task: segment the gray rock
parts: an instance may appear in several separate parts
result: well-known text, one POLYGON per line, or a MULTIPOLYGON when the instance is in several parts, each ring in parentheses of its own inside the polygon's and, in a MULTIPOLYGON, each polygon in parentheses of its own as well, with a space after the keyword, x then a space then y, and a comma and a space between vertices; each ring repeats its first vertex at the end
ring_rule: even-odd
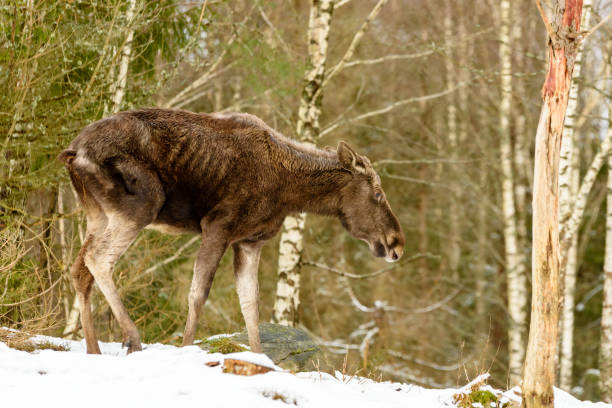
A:
MULTIPOLYGON (((312 338, 304 330, 271 323, 260 323, 259 327, 261 343, 264 353, 278 365, 283 368, 296 371, 315 368, 313 364, 320 350, 312 338)), ((231 337, 233 341, 244 344, 248 344, 248 337, 246 331, 240 333, 231 337)))

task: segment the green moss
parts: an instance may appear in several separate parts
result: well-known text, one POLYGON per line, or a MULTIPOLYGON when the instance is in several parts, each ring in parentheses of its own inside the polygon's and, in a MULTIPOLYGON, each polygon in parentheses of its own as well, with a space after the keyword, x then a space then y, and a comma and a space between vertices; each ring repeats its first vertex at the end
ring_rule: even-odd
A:
POLYGON ((205 349, 212 353, 217 353, 226 354, 238 352, 247 351, 247 349, 239 344, 226 337, 217 338, 206 340, 203 343, 205 349))
POLYGON ((498 399, 496 395, 490 391, 486 390, 475 390, 470 393, 470 398, 473 403, 480 403, 484 407, 489 407, 491 402, 497 406, 498 399))

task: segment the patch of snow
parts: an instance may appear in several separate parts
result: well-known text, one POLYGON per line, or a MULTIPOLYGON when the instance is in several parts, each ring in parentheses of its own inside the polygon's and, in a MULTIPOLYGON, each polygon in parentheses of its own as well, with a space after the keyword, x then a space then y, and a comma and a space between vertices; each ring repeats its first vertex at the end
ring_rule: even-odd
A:
MULTIPOLYGON (((72 341, 36 335, 34 342, 46 341, 67 346, 70 351, 64 352, 45 350, 29 353, 12 349, 0 342, 0 399, 2 406, 27 408, 58 407, 77 407, 100 408, 132 406, 161 407, 256 407, 267 408, 293 406, 305 408, 345 407, 358 408, 383 407, 452 408, 452 396, 464 389, 428 389, 414 385, 389 382, 378 382, 360 377, 314 372, 292 374, 277 368, 266 355, 247 352, 229 354, 209 353, 196 346, 180 347, 158 344, 145 344, 143 351, 127 355, 120 343, 100 343, 103 355, 86 355, 84 341, 72 341), (221 365, 210 367, 204 363, 215 361, 222 362, 226 358, 233 358, 271 367, 276 371, 249 377, 223 373, 221 365)), ((556 406, 560 408, 612 408, 611 404, 581 402, 563 391, 555 390, 556 406)), ((508 399, 517 400, 515 395, 508 399)))

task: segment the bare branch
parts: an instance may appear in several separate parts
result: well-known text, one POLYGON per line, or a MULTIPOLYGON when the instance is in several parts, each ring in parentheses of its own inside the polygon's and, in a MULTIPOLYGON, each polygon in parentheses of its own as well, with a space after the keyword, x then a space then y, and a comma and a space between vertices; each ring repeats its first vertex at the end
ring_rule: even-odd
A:
POLYGON ((436 53, 446 51, 448 49, 466 42, 477 36, 484 34, 492 30, 492 28, 487 28, 464 37, 443 47, 432 46, 429 50, 408 54, 394 54, 372 59, 350 61, 344 64, 344 68, 347 68, 360 65, 371 65, 389 61, 397 60, 414 59, 425 57, 436 53))
POLYGON ((176 106, 183 99, 185 99, 186 95, 190 92, 205 84, 213 75, 226 54, 229 47, 232 45, 236 38, 236 33, 234 33, 231 38, 226 47, 219 55, 207 71, 203 73, 200 77, 187 86, 180 92, 165 103, 164 102, 163 107, 168 108, 176 106))
POLYGON ((456 86, 437 93, 418 97, 409 98, 395 102, 383 108, 365 113, 336 123, 327 127, 320 132, 319 137, 321 137, 337 129, 338 127, 375 116, 387 113, 392 110, 411 103, 422 102, 430 100, 450 94, 466 84, 460 83, 456 86))
POLYGON ((355 34, 350 44, 341 60, 328 72, 322 84, 321 89, 325 87, 331 78, 341 71, 345 65, 352 57, 358 44, 369 27, 372 20, 376 18, 382 8, 388 0, 379 0, 377 4, 373 8, 359 29, 355 34))
POLYGON ((400 263, 397 263, 378 270, 374 272, 366 274, 354 274, 349 272, 345 272, 335 268, 322 264, 316 262, 306 261, 302 261, 300 265, 306 266, 310 266, 340 275, 340 276, 355 279, 365 279, 377 276, 391 271, 403 265, 404 263, 413 261, 424 257, 431 258, 437 258, 436 256, 429 254, 416 254, 411 257, 406 259, 400 263))
POLYGON ((593 33, 612 17, 612 13, 609 14, 609 15, 604 18, 597 24, 594 27, 587 31, 585 33, 581 40, 582 41, 583 41, 593 33))
POLYGON ((546 30, 550 38, 552 39, 556 38, 556 35, 552 28, 548 19, 541 5, 541 1, 539 0, 535 0, 536 4, 537 7, 546 28, 546 30))
POLYGON ((200 237, 199 235, 196 235, 176 250, 176 252, 171 256, 161 261, 147 269, 143 272, 137 276, 135 280, 153 272, 157 269, 174 261, 180 257, 184 251, 197 242, 200 237))
POLYGON ((403 353, 393 350, 387 350, 388 354, 398 358, 418 364, 435 370, 442 371, 454 371, 461 367, 461 362, 458 362, 452 365, 442 365, 425 361, 418 358, 414 358, 407 355, 403 353))
POLYGON ((334 10, 336 10, 352 1, 353 0, 338 0, 336 4, 334 6, 334 10))

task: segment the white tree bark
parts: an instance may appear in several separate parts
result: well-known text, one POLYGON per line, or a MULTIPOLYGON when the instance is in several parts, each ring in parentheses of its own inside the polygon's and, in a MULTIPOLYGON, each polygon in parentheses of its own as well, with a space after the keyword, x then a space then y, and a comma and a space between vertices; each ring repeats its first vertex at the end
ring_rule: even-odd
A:
MULTIPOLYGON (((459 217, 459 208, 457 202, 457 189, 453 188, 449 198, 449 231, 448 262, 449 268, 453 276, 457 276, 460 258, 459 217)), ((444 22, 444 31, 445 43, 447 46, 447 54, 445 60, 445 65, 447 88, 451 88, 457 85, 458 82, 454 54, 450 45, 454 42, 453 33, 453 12, 452 7, 453 1, 447 0, 444 22)), ((448 142, 448 146, 452 162, 456 159, 457 146, 458 142, 458 132, 456 100, 451 93, 447 105, 448 142)))
MULTIPOLYGON (((601 397, 604 402, 612 403, 612 156, 608 156, 608 169, 606 219, 605 255, 604 264, 604 274, 603 303, 601 323, 600 362, 599 360, 600 374, 600 387, 601 397)), ((612 128, 608 128, 607 140, 612 138, 612 128)), ((612 108, 609 116, 612 118, 612 108)))
MULTIPOLYGON (((327 57, 328 39, 334 5, 334 0, 313 0, 311 5, 308 32, 308 48, 309 68, 305 74, 303 90, 298 113, 297 136, 304 142, 314 144, 320 132, 319 120, 321 112, 322 87, 325 75, 325 65, 327 57)), ((283 325, 296 326, 298 319, 300 280, 299 262, 303 247, 303 232, 305 221, 305 214, 289 216, 285 219, 279 245, 278 280, 274 310, 273 321, 283 325)))
POLYGON ((119 73, 117 77, 116 85, 114 94, 112 98, 113 105, 112 108, 112 112, 115 113, 119 111, 124 98, 127 81, 128 68, 131 57, 133 36, 134 36, 134 27, 133 23, 136 6, 136 0, 129 0, 128 8, 126 12, 127 27, 127 36, 122 51, 119 67, 119 73))
MULTIPOLYGON (((566 115, 564 134, 561 147, 559 170, 559 197, 560 219, 559 232, 563 234, 572 212, 572 203, 578 194, 579 186, 579 152, 574 142, 575 134, 574 129, 577 112, 579 89, 579 82, 575 80, 580 77, 581 73, 583 47, 578 50, 575 62, 566 115)), ((563 290, 563 306, 561 318, 561 335, 559 385, 563 390, 570 391, 572 384, 573 350, 574 310, 575 299, 574 298, 576 279, 578 237, 575 233, 570 239, 570 243, 567 252, 567 261, 565 266, 561 265, 561 276, 564 281, 563 290)), ((581 27, 589 27, 592 0, 584 0, 581 27)))
POLYGON ((501 7, 500 44, 499 53, 501 64, 501 85, 502 91, 500 109, 500 142, 502 173, 502 204, 504 223, 505 258, 506 266, 508 307, 510 318, 508 333, 509 369, 510 385, 515 385, 521 380, 522 366, 525 354, 525 345, 524 340, 525 334, 527 297, 525 267, 523 255, 518 246, 516 216, 514 194, 514 182, 511 141, 509 121, 511 113, 512 95, 512 72, 510 44, 511 40, 510 33, 511 17, 509 0, 501 0, 501 7))

